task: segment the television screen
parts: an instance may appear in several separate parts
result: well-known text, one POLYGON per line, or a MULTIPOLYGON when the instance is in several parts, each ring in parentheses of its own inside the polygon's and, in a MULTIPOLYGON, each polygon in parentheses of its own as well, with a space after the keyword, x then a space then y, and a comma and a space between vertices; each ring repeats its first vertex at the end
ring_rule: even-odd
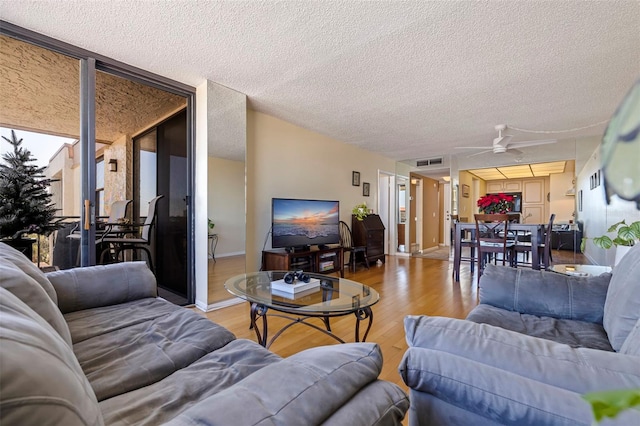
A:
POLYGON ((339 227, 339 201, 292 199, 272 198, 272 248, 285 248, 302 247, 312 245, 338 244, 340 240, 339 227))

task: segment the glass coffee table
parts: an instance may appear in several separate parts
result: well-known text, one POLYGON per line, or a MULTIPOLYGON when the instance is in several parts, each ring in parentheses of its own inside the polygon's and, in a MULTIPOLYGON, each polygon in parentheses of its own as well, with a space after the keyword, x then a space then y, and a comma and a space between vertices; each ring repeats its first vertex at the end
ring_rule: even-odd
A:
POLYGON ((569 264, 556 264, 551 267, 551 270, 555 272, 571 276, 585 277, 592 276, 596 276, 605 273, 611 272, 612 268, 607 266, 593 265, 569 264))
POLYGON ((267 348, 288 328, 296 324, 304 324, 332 337, 341 343, 346 343, 341 338, 331 332, 329 318, 353 314, 356 318, 355 329, 355 342, 365 341, 372 324, 373 318, 371 307, 379 301, 379 294, 373 289, 360 283, 343 278, 311 273, 307 274, 316 286, 293 295, 272 288, 272 282, 282 280, 288 271, 263 271, 234 276, 225 282, 225 287, 230 293, 251 303, 250 318, 252 327, 256 333, 258 343, 267 348), (291 321, 274 334, 270 341, 267 337, 268 329, 267 314, 270 310, 277 312, 269 315, 284 318, 291 321), (307 321, 313 318, 322 318, 325 329, 307 321), (360 322, 368 320, 365 332, 360 340, 360 322), (262 320, 261 331, 258 327, 258 319, 262 320))

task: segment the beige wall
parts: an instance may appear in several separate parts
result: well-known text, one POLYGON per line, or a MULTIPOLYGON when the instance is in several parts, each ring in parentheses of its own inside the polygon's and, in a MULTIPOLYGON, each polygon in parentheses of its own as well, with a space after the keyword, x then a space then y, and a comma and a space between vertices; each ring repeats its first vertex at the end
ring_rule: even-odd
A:
POLYGON ((245 253, 245 167, 244 162, 233 161, 214 157, 208 157, 208 216, 215 224, 213 232, 219 236, 215 254, 216 258, 241 254, 245 253))
POLYGON ((575 196, 567 195, 567 191, 572 188, 575 177, 575 171, 571 170, 561 174, 551 174, 549 177, 550 190, 549 191, 549 209, 550 213, 555 213, 555 218, 554 223, 567 223, 571 220, 575 220, 573 214, 575 210, 575 196))
MULTIPOLYGON (((471 223, 474 219, 474 214, 478 212, 476 203, 478 199, 474 197, 473 191, 474 183, 473 184, 474 179, 472 174, 466 171, 460 171, 459 176, 459 199, 458 214, 460 219, 467 218, 471 223), (463 185, 469 185, 469 197, 463 197, 462 192, 463 185)), ((480 187, 479 190, 481 194, 486 193, 486 186, 485 181, 479 180, 480 187)))
MULTIPOLYGON (((247 120, 247 270, 257 270, 260 266, 261 252, 271 224, 271 198, 276 197, 305 198, 340 200, 340 218, 350 224, 351 209, 357 204, 364 202, 377 213, 378 170, 394 172, 396 166, 395 161, 330 138, 267 115, 249 110, 247 120), (352 171, 360 171, 360 182, 370 182, 370 197, 362 197, 362 186, 351 186, 352 171)), ((265 246, 270 249, 270 238, 265 246)))

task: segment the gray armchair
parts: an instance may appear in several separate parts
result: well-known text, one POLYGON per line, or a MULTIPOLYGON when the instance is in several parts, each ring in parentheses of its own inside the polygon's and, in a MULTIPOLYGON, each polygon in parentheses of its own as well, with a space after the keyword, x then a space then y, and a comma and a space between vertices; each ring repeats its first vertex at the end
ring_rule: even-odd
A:
MULTIPOLYGON (((548 272, 488 265, 480 282, 480 303, 465 320, 438 317, 412 316, 405 318, 405 331, 409 347, 400 365, 400 372, 410 391, 410 425, 490 425, 501 424, 534 425, 591 425, 593 420, 589 405, 580 395, 595 391, 640 388, 640 287, 637 280, 640 275, 640 244, 627 254, 612 272, 597 277, 579 278, 548 272)), ((601 424, 640 424, 640 411, 628 410, 616 418, 601 424)))

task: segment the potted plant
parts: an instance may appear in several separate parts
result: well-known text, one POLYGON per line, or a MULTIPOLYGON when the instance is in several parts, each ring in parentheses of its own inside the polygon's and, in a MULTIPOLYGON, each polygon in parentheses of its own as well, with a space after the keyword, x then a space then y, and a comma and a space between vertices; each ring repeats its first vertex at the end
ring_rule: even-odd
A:
POLYGON ((210 219, 208 219, 208 234, 213 234, 213 230, 215 226, 215 223, 210 219))
POLYGON ((33 164, 36 160, 27 149, 21 147, 22 139, 18 139, 12 129, 12 139, 2 138, 12 146, 12 150, 2 155, 2 162, 0 162, 0 240, 20 250, 32 260, 32 245, 34 240, 23 238, 27 234, 35 234, 48 235, 59 227, 54 218, 56 209, 51 200, 52 195, 47 190, 51 180, 44 178, 44 167, 39 167, 33 164))
MULTIPOLYGON (((622 257, 628 252, 631 247, 640 241, 640 221, 636 221, 628 225, 625 220, 623 220, 610 226, 606 233, 615 233, 613 239, 606 234, 601 236, 591 238, 595 246, 605 249, 609 249, 616 246, 616 258, 614 264, 617 264, 622 257)), ((581 242, 580 248, 583 253, 586 246, 586 242, 589 238, 584 237, 581 242)))
POLYGON ((511 195, 501 193, 499 194, 488 194, 479 198, 477 202, 477 205, 480 211, 485 214, 504 214, 512 211, 514 207, 514 197, 511 195))
POLYGON ((352 210, 353 217, 354 216, 355 216, 357 220, 361 221, 366 217, 368 216, 368 209, 366 203, 362 203, 355 206, 352 210))

